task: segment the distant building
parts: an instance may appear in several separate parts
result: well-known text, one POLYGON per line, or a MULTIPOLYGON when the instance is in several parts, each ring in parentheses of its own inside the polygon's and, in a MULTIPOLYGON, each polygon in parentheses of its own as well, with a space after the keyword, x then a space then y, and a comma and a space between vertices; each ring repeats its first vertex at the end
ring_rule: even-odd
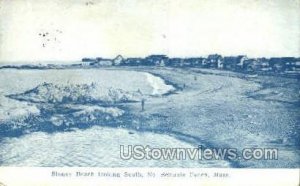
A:
POLYGON ((105 59, 100 61, 96 64, 99 66, 112 66, 113 65, 113 61, 108 59, 105 59))
POLYGON ((105 58, 100 57, 96 57, 96 61, 98 61, 98 62, 104 59, 105 58))
POLYGON ((129 66, 137 66, 142 65, 142 64, 144 60, 143 58, 126 58, 128 59, 124 59, 122 63, 122 65, 129 66))
POLYGON ((113 64, 113 60, 99 57, 97 57, 96 60, 97 61, 93 64, 91 65, 98 66, 112 66, 113 64))
POLYGON ((299 59, 295 62, 295 66, 294 71, 299 74, 300 72, 300 59, 299 59))
POLYGON ((290 72, 294 71, 295 72, 299 71, 299 66, 300 60, 299 58, 289 57, 279 57, 275 58, 270 58, 269 62, 271 67, 273 71, 278 72, 290 72))
POLYGON ((264 58, 258 58, 259 66, 260 64, 260 69, 257 69, 257 70, 265 72, 273 70, 272 69, 272 67, 271 67, 268 59, 264 58))
POLYGON ((238 61, 237 66, 239 69, 244 69, 244 68, 245 62, 244 64, 245 60, 247 60, 248 59, 246 55, 240 55, 238 56, 237 57, 238 61))
POLYGON ((296 69, 296 65, 297 59, 293 57, 283 57, 282 60, 284 63, 285 67, 285 71, 294 71, 296 69))
POLYGON ((261 67, 260 63, 259 62, 257 59, 248 59, 244 61, 244 70, 249 72, 258 71, 261 67))
POLYGON ((202 66, 202 62, 204 58, 198 58, 194 57, 196 58, 187 58, 183 60, 183 66, 190 67, 200 67, 202 66))
POLYGON ((120 55, 119 55, 114 59, 113 60, 113 65, 119 66, 119 64, 120 66, 123 61, 125 59, 120 55))
POLYGON ((223 68, 223 64, 224 60, 222 56, 218 54, 211 54, 213 55, 209 55, 207 58, 207 62, 209 65, 209 67, 214 68, 223 68))
POLYGON ((209 63, 208 59, 203 59, 201 63, 201 67, 205 68, 209 68, 210 67, 210 63, 209 63))
POLYGON ((165 66, 169 59, 166 55, 151 55, 147 57, 146 56, 144 63, 144 65, 149 66, 154 66, 152 65, 159 66, 165 66))
MULTIPOLYGON (((145 58, 128 58, 124 59, 120 54, 113 59, 108 59, 100 57, 94 58, 83 58, 81 64, 76 64, 83 66, 120 66, 118 65, 127 66, 158 66, 183 67, 191 67, 212 68, 223 69, 237 71, 258 72, 262 73, 273 72, 277 72, 281 74, 296 75, 300 74, 300 58, 288 57, 276 57, 268 59, 266 58, 248 58, 244 55, 223 57, 218 54, 212 54, 205 58, 200 57, 182 58, 169 58, 165 55, 150 55, 145 58)), ((48 64, 47 68, 55 68, 49 65, 48 64)))
POLYGON ((183 62, 183 59, 181 58, 170 58, 168 61, 168 66, 177 67, 181 67, 183 64, 182 60, 183 62))
POLYGON ((281 59, 283 58, 270 58, 269 60, 269 64, 273 71, 278 72, 283 72, 285 69, 285 65, 283 60, 281 59))
POLYGON ((82 58, 82 62, 81 65, 84 66, 88 66, 92 64, 96 61, 96 59, 88 58, 82 58))
POLYGON ((234 56, 224 57, 224 59, 223 68, 229 70, 240 70, 245 69, 245 62, 248 58, 244 55, 240 55, 238 56, 234 56))

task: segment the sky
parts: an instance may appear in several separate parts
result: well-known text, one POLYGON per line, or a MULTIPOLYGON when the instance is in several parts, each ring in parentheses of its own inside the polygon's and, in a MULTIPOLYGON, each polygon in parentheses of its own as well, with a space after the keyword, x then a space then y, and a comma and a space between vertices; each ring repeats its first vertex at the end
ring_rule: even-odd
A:
POLYGON ((142 57, 152 54, 165 54, 172 57, 187 57, 206 56, 213 53, 218 53, 225 56, 245 54, 250 57, 293 56, 300 57, 300 0, 266 0, 262 1, 254 0, 135 0, 12 0, 0 0, 0 62, 33 61, 50 61, 79 60, 83 57, 105 57, 112 58, 120 54, 125 57, 142 57))

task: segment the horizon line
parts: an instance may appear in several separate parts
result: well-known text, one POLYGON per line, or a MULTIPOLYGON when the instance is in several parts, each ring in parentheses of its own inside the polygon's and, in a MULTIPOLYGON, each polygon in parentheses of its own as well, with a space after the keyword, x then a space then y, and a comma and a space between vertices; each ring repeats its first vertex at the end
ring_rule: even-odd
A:
POLYGON ((165 54, 151 54, 144 56, 126 56, 124 57, 123 55, 119 54, 113 57, 98 56, 94 56, 88 57, 90 56, 84 56, 78 59, 33 59, 15 60, 0 60, 0 63, 22 63, 27 62, 31 63, 33 62, 37 63, 50 62, 82 62, 80 61, 84 58, 91 58, 91 59, 99 57, 109 59, 113 59, 118 56, 120 55, 121 56, 125 59, 130 58, 145 58, 152 55, 163 55, 168 57, 169 58, 183 58, 181 59, 188 58, 204 58, 209 56, 210 55, 216 55, 214 54, 220 55, 223 57, 230 57, 241 56, 245 56, 251 59, 264 58, 270 59, 271 58, 282 58, 289 57, 296 58, 300 58, 300 54, 299 56, 286 56, 288 55, 282 56, 261 56, 257 57, 247 56, 247 54, 229 55, 224 55, 216 53, 206 55, 198 56, 191 55, 193 56, 169 56, 165 54))

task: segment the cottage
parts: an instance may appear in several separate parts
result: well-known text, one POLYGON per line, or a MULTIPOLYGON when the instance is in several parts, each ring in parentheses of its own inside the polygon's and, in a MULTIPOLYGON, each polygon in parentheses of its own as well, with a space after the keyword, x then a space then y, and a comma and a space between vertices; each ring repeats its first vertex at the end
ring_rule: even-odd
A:
POLYGON ((168 66, 176 67, 180 67, 183 63, 182 61, 184 61, 180 58, 171 58, 169 59, 167 65, 168 63, 168 66))
POLYGON ((208 68, 210 65, 209 61, 207 60, 209 59, 203 59, 201 63, 201 67, 206 68, 208 68))
POLYGON ((183 66, 194 67, 198 67, 202 66, 202 64, 203 58, 187 58, 183 60, 183 66))
POLYGON ((124 59, 122 63, 122 65, 131 66, 137 66, 142 65, 144 59, 142 58, 126 58, 128 59, 124 59))
POLYGON ((151 55, 147 57, 146 57, 144 62, 146 63, 143 65, 150 66, 154 65, 159 66, 165 66, 165 65, 167 62, 169 58, 165 55, 151 55))
POLYGON ((216 68, 223 68, 223 64, 224 60, 222 56, 218 54, 211 54, 213 55, 209 55, 207 58, 207 64, 209 64, 209 67, 216 68))
POLYGON ((260 64, 260 69, 258 70, 266 72, 268 71, 270 71, 273 69, 270 67, 269 60, 265 58, 259 58, 258 60, 260 64))
POLYGON ((119 55, 114 59, 113 60, 113 65, 117 65, 115 66, 121 65, 121 64, 123 61, 124 60, 122 56, 120 55, 119 55))
POLYGON ((295 66, 294 70, 296 73, 300 73, 300 59, 297 59, 299 60, 295 62, 295 66))
POLYGON ((296 65, 297 59, 292 57, 283 57, 282 60, 284 63, 285 67, 285 71, 294 71, 296 67, 296 65))
POLYGON ((96 60, 91 58, 82 58, 81 62, 82 60, 81 65, 84 66, 89 66, 93 64, 96 60))
POLYGON ((248 59, 246 55, 240 55, 238 56, 237 57, 238 61, 237 66, 239 69, 244 69, 244 64, 245 60, 247 60, 248 59))
POLYGON ((113 61, 111 59, 107 59, 99 57, 97 57, 96 59, 96 63, 95 61, 94 65, 99 66, 112 66, 113 65, 113 61))
POLYGON ((98 62, 99 67, 100 66, 112 66, 113 65, 113 61, 108 59, 105 59, 98 62))
POLYGON ((282 59, 283 58, 270 58, 269 60, 269 64, 273 71, 277 72, 281 72, 285 70, 285 65, 282 59))
POLYGON ((256 59, 248 59, 244 61, 244 70, 249 71, 247 72, 257 71, 261 68, 260 65, 259 61, 256 59))
POLYGON ((224 69, 233 70, 240 70, 245 69, 245 62, 248 58, 244 55, 240 55, 238 56, 234 56, 224 57, 224 65, 223 63, 224 69))

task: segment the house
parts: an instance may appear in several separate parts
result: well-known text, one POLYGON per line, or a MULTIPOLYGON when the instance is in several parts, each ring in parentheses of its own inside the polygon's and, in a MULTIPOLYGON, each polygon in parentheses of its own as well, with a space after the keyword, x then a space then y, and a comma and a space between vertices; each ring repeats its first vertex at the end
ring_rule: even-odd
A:
POLYGON ((278 72, 286 72, 299 71, 300 60, 299 58, 289 57, 278 57, 274 58, 270 58, 269 62, 270 66, 271 67, 273 71, 278 72))
POLYGON ((244 61, 244 70, 248 71, 249 72, 258 71, 261 67, 261 66, 258 60, 256 59, 248 59, 244 61))
POLYGON ((294 70, 296 73, 300 73, 300 59, 297 59, 297 62, 296 60, 294 70))
POLYGON ((224 57, 223 67, 224 69, 233 70, 241 70, 245 69, 245 62, 248 58, 244 55, 240 55, 238 56, 234 56, 224 57))
POLYGON ((245 60, 247 60, 248 59, 246 55, 240 55, 238 56, 237 57, 238 61, 237 66, 238 69, 244 69, 244 64, 245 60))
POLYGON ((93 65, 98 66, 112 66, 113 64, 113 60, 99 57, 98 58, 97 56, 96 61, 93 65))
POLYGON ((296 67, 296 65, 297 59, 293 57, 285 57, 281 58, 284 63, 285 67, 285 71, 294 71, 296 67))
POLYGON ((272 67, 270 67, 269 60, 265 58, 258 58, 259 66, 260 64, 260 69, 258 70, 266 72, 268 71, 271 71, 272 69, 272 67))
POLYGON ((269 62, 270 64, 270 66, 274 71, 279 72, 288 71, 292 71, 294 68, 295 70, 297 59, 293 57, 278 57, 276 58, 270 58, 269 62))
POLYGON ((218 54, 211 54, 213 55, 209 55, 207 58, 207 64, 209 64, 209 67, 214 68, 223 68, 223 64, 224 60, 222 56, 218 54))
POLYGON ((96 64, 99 66, 112 66, 113 65, 113 61, 109 59, 105 59, 100 61, 96 64))
POLYGON ((82 58, 81 63, 82 66, 89 66, 93 64, 96 60, 97 59, 87 58, 82 58))
POLYGON ((208 59, 203 59, 201 63, 201 67, 205 68, 209 68, 210 67, 210 63, 209 63, 208 59))
POLYGON ((182 63, 183 59, 179 58, 170 58, 168 61, 167 65, 170 66, 175 67, 179 67, 183 66, 183 61, 182 63))
POLYGON ((223 68, 229 70, 235 70, 236 68, 236 64, 238 63, 237 59, 238 60, 237 58, 233 56, 228 56, 230 57, 224 57, 224 59, 223 68))
POLYGON ((154 66, 152 65, 159 66, 165 66, 169 59, 166 55, 151 55, 146 57, 143 65, 150 66, 154 66))
POLYGON ((183 66, 192 67, 198 67, 202 66, 202 62, 204 58, 187 58, 183 60, 183 66))
POLYGON ((281 59, 283 58, 270 58, 269 60, 269 64, 272 70, 276 72, 283 72, 285 69, 285 65, 283 60, 281 59))
POLYGON ((127 66, 137 66, 142 65, 142 64, 144 60, 143 58, 127 58, 126 60, 125 58, 121 64, 127 66))
POLYGON ((96 61, 98 61, 98 62, 104 59, 105 58, 100 57, 96 57, 96 61))
POLYGON ((117 56, 117 57, 113 59, 113 65, 117 66, 121 65, 122 61, 123 63, 124 58, 120 55, 117 56))

